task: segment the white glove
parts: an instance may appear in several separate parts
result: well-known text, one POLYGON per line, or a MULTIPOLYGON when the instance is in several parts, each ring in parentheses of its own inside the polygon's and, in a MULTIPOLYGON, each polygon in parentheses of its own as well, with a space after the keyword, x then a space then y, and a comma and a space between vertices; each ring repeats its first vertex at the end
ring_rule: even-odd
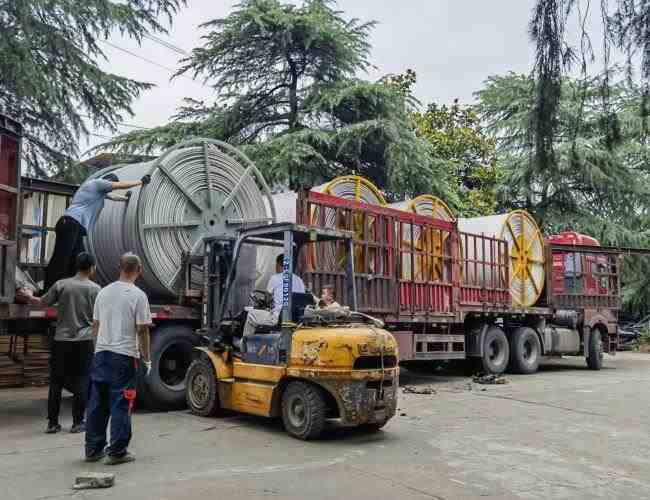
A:
POLYGON ((149 375, 151 371, 152 365, 151 361, 143 361, 143 363, 146 369, 146 371, 145 375, 147 376, 149 375))

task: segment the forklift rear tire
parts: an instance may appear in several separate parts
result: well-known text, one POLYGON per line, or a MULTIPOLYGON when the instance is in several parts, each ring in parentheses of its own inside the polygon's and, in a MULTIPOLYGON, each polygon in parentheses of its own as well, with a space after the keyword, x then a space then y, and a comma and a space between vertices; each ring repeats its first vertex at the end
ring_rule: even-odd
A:
POLYGON ((530 374, 535 373, 538 369, 541 357, 541 345, 539 339, 535 330, 529 327, 520 327, 513 332, 510 339, 510 368, 514 373, 525 374, 530 374))
POLYGON ((588 368, 592 370, 601 370, 603 363, 603 350, 601 332, 597 329, 592 329, 589 336, 587 364, 588 368))
POLYGON ((217 382, 215 371, 211 362, 205 356, 201 356, 192 362, 188 370, 186 380, 186 393, 187 404, 190 410, 193 414, 206 417, 211 416, 216 416, 220 410, 218 395, 217 382))
POLYGON ((285 429, 291 436, 303 440, 308 440, 317 438, 321 433, 325 425, 327 407, 322 389, 313 385, 298 381, 294 381, 289 384, 283 394, 282 399, 282 419, 285 429))

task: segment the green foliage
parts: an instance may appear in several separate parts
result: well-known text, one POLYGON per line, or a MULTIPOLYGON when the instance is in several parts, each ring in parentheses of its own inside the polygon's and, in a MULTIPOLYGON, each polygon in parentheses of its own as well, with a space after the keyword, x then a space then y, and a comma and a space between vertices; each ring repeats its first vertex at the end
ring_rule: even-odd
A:
POLYGON ((415 71, 409 68, 405 73, 401 74, 393 75, 389 75, 384 79, 386 84, 394 87, 401 92, 404 96, 412 96, 412 88, 415 84, 417 80, 417 76, 415 71))
POLYGON ((152 130, 132 132, 111 143, 112 147, 123 152, 143 151, 170 145, 189 135, 213 137, 241 146, 253 159, 269 181, 277 187, 318 184, 337 175, 355 173, 366 176, 387 192, 389 199, 428 192, 437 194, 454 202, 454 193, 449 191, 448 175, 439 163, 432 158, 430 144, 415 135, 408 112, 412 104, 410 93, 387 81, 367 82, 354 76, 369 68, 369 32, 374 24, 344 19, 331 0, 306 0, 298 6, 276 0, 246 0, 239 4, 228 17, 211 21, 202 26, 210 32, 204 38, 205 45, 193 50, 178 73, 201 77, 215 89, 215 104, 209 105, 189 100, 172 123, 152 130))
POLYGON ((580 81, 564 79, 562 86, 562 98, 558 112, 558 133, 553 137, 554 162, 541 172, 530 160, 531 150, 536 146, 529 141, 531 123, 528 119, 528 106, 536 85, 530 77, 511 74, 504 77, 490 77, 484 90, 477 93, 479 100, 477 111, 484 119, 486 128, 498 141, 498 150, 506 174, 501 193, 501 200, 507 207, 521 207, 532 211, 548 230, 557 230, 568 226, 587 232, 607 244, 638 244, 648 238, 646 198, 650 193, 648 153, 638 106, 643 94, 638 87, 620 83, 612 86, 610 97, 611 111, 604 111, 600 92, 601 77, 580 81))
POLYGON ((499 179, 499 171, 496 157, 495 140, 484 133, 478 116, 471 108, 463 107, 456 100, 451 106, 430 104, 424 113, 416 112, 412 114, 417 135, 427 140, 432 148, 432 155, 440 161, 444 162, 445 168, 451 175, 457 190, 460 201, 460 213, 464 216, 475 216, 493 214, 496 207, 496 190, 499 179))
POLYGON ((531 151, 531 157, 535 168, 539 171, 546 169, 555 161, 554 154, 553 141, 559 124, 557 113, 560 105, 562 72, 568 65, 572 58, 571 50, 564 45, 564 33, 565 13, 562 8, 564 4, 563 0, 537 0, 533 12, 530 22, 529 31, 530 38, 535 47, 535 60, 533 71, 535 78, 535 95, 531 102, 532 106, 530 115, 531 125, 530 133, 535 146, 531 151))
POLYGON ((23 155, 29 173, 43 175, 70 165, 78 153, 77 144, 79 137, 89 133, 83 119, 88 116, 94 126, 115 130, 118 122, 131 113, 130 104, 142 91, 151 88, 150 84, 135 81, 103 71, 96 64, 104 55, 99 42, 115 31, 139 40, 149 31, 162 32, 166 29, 158 19, 162 16, 169 21, 185 0, 126 0, 119 2, 100 0, 71 1, 67 0, 0 0, 0 111, 22 122, 27 132, 23 155))
MULTIPOLYGON (((531 157, 536 144, 530 138, 529 104, 536 91, 536 84, 531 77, 513 74, 489 78, 484 89, 477 94, 479 101, 476 110, 484 120, 486 129, 497 141, 499 160, 504 169, 504 179, 499 192, 499 202, 505 208, 525 207, 537 217, 547 234, 568 228, 594 236, 604 245, 650 247, 650 208, 647 202, 650 191, 650 149, 640 108, 644 93, 642 88, 625 81, 614 82, 615 73, 609 73, 609 98, 605 104, 602 97, 603 76, 582 80, 563 79, 557 118, 558 127, 553 139, 554 161, 540 171, 531 157)), ((626 306, 631 310, 647 310, 650 286, 648 264, 637 258, 626 258, 622 279, 626 287, 624 297, 626 306)))
MULTIPOLYGON (((650 100, 650 0, 601 0, 596 7, 591 0, 536 0, 530 21, 529 32, 531 40, 535 47, 535 62, 533 68, 535 91, 530 100, 530 110, 528 118, 531 123, 529 131, 529 141, 535 146, 530 149, 531 158, 538 173, 550 168, 557 162, 554 146, 562 125, 560 118, 564 87, 562 79, 570 73, 576 62, 580 63, 581 76, 587 80, 590 65, 596 60, 593 50, 594 43, 587 27, 593 9, 598 9, 602 23, 601 44, 603 65, 599 81, 603 120, 609 126, 617 126, 610 113, 610 93, 613 89, 610 80, 611 70, 610 61, 613 48, 627 55, 626 76, 628 82, 632 83, 636 64, 640 69, 640 75, 643 82, 641 98, 636 101, 644 126, 649 114, 650 100), (567 36, 566 26, 577 25, 577 38, 573 32, 567 36), (579 39, 579 47, 572 46, 569 42, 571 38, 579 39)), ((604 132, 610 139, 615 139, 616 129, 611 129, 604 132)))

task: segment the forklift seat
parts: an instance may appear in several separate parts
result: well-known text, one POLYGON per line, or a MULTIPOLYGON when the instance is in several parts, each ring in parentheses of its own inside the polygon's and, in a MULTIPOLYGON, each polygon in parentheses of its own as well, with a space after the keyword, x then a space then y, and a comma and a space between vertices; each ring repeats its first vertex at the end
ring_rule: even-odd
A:
POLYGON ((294 292, 292 295, 292 305, 291 320, 295 322, 299 322, 303 319, 304 313, 306 306, 311 305, 315 305, 315 301, 313 295, 310 293, 298 293, 294 292))

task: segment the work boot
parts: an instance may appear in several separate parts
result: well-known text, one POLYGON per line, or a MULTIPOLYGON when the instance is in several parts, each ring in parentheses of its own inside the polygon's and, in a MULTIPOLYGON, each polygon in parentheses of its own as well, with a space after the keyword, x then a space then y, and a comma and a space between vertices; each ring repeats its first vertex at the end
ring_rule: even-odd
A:
POLYGON ((70 430, 70 433, 81 433, 85 432, 86 429, 85 422, 81 421, 83 422, 75 423, 73 424, 70 430))
POLYGON ((97 462, 104 458, 106 454, 103 450, 91 455, 86 455, 85 460, 87 462, 97 462))
POLYGON ((50 421, 47 427, 45 432, 49 434, 52 434, 57 433, 61 431, 61 425, 57 422, 50 421))
POLYGON ((127 452, 123 455, 117 456, 113 455, 109 455, 106 459, 104 463, 107 465, 116 465, 135 461, 135 456, 129 452, 127 452))

